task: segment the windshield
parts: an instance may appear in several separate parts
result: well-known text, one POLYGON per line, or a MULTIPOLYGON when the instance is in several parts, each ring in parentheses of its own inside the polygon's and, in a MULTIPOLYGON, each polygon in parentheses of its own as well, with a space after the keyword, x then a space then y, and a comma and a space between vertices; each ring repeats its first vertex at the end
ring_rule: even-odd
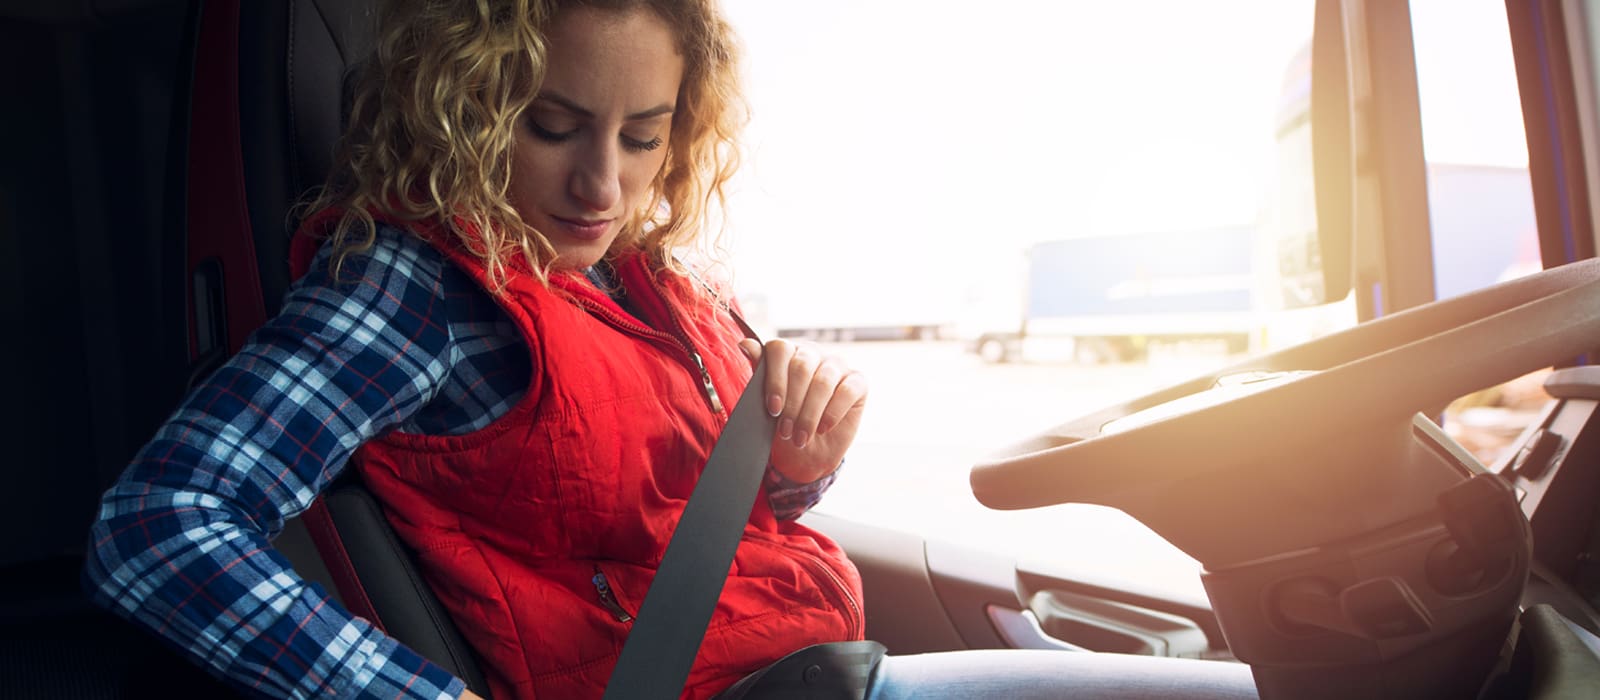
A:
MULTIPOLYGON (((1165 589, 1175 595, 1202 597, 1196 563, 1126 515, 1103 507, 1071 504, 1024 512, 988 511, 969 492, 968 471, 983 455, 1067 419, 1206 372, 1247 355, 1285 347, 1356 323, 1351 300, 1322 298, 1308 124, 1313 0, 1242 0, 1224 6, 1179 0, 1130 3, 1000 1, 982 4, 832 0, 797 5, 735 0, 725 6, 744 41, 748 94, 753 110, 742 168, 730 194, 727 240, 740 299, 757 329, 768 335, 814 339, 846 357, 873 382, 867 417, 840 479, 818 509, 849 518, 1165 589)), ((1473 14, 1504 41, 1504 11, 1473 14)), ((1470 45, 1478 30, 1452 29, 1460 36, 1443 51, 1470 45)))

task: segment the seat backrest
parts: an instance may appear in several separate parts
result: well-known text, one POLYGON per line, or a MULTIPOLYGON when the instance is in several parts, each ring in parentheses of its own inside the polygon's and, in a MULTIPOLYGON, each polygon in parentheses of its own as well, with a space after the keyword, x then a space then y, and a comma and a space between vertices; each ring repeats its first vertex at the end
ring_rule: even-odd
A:
MULTIPOLYGON (((293 0, 284 4, 206 0, 215 23, 202 20, 199 63, 228 64, 230 18, 235 28, 231 51, 237 66, 234 105, 219 101, 218 108, 235 112, 203 117, 238 124, 238 138, 219 151, 236 155, 205 163, 206 172, 191 171, 191 203, 197 198, 192 187, 204 179, 213 188, 235 180, 243 201, 226 203, 236 210, 223 213, 219 254, 253 258, 256 275, 236 275, 222 281, 227 300, 250 299, 258 308, 228 308, 229 352, 236 350, 243 335, 276 309, 288 284, 287 253, 295 203, 323 181, 332 164, 342 127, 348 75, 372 48, 374 2, 362 0, 293 0), (209 47, 220 53, 206 56, 209 47)), ((476 658, 415 567, 412 553, 397 539, 376 502, 354 476, 346 476, 274 542, 304 576, 327 587, 351 612, 366 618, 403 643, 462 678, 476 693, 489 695, 476 658)), ((197 240, 191 227, 191 261, 197 240)))

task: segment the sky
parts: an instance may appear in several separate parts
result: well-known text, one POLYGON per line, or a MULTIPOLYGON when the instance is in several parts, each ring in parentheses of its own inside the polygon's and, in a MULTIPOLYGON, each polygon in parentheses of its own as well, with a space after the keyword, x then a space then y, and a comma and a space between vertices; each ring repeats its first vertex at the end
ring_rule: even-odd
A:
POLYGON ((1527 154, 1504 2, 1487 0, 1412 0, 1411 5, 1426 158, 1431 161, 1468 164, 1527 167, 1527 154))
MULTIPOLYGON (((725 0, 724 8, 743 40, 746 88, 754 115, 745 139, 746 164, 733 184, 728 229, 737 285, 743 294, 774 297, 794 308, 838 308, 862 297, 896 299, 906 308, 956 304, 991 277, 1013 275, 1022 250, 1033 241, 1121 232, 1197 229, 1256 221, 1275 172, 1274 128, 1286 67, 1311 36, 1312 2, 1295 0, 1091 2, 1087 1, 818 0, 804 3, 725 0)), ((1432 160, 1520 165, 1527 159, 1521 141, 1484 135, 1520 131, 1502 3, 1495 0, 1415 0, 1427 156, 1432 160)))
MULTIPOLYGON (((892 297, 899 288, 918 296, 961 293, 950 284, 952 270, 1001 271, 1032 241, 1109 232, 1175 228, 1254 220, 1260 185, 1254 173, 1272 160, 1274 114, 1287 61, 1311 36, 1310 5, 1277 0, 1215 4, 999 1, 981 4, 943 1, 831 0, 803 4, 736 0, 725 6, 746 44, 746 82, 754 116, 746 139, 749 161, 738 182, 729 224, 741 283, 788 294, 825 268, 854 281, 898 260, 895 283, 873 291, 892 297)), ((810 289, 818 304, 830 305, 830 289, 810 289)))

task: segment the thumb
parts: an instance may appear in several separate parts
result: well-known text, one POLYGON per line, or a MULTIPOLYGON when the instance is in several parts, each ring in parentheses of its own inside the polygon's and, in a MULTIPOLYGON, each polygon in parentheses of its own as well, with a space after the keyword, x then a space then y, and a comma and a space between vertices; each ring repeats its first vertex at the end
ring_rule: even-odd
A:
POLYGON ((759 360, 762 353, 762 346, 754 339, 747 338, 739 341, 739 347, 750 360, 753 365, 759 360))

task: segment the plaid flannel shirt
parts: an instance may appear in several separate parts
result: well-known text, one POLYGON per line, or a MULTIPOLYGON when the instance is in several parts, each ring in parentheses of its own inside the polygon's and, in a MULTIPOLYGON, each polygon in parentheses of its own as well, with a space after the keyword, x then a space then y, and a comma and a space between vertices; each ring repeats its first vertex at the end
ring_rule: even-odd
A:
MULTIPOLYGON (((328 271, 328 249, 321 251, 311 273, 291 287, 280 313, 252 335, 244 348, 191 393, 106 494, 92 529, 85 585, 100 604, 169 640, 196 661, 248 693, 279 697, 455 698, 465 689, 462 682, 337 605, 319 586, 303 582, 269 541, 339 475, 358 445, 391 430, 456 435, 481 428, 511 409, 527 386, 531 369, 520 333, 485 291, 426 244, 398 230, 382 227, 371 252, 348 258, 336 281, 328 271)), ((819 500, 833 478, 796 485, 769 467, 766 481, 773 510, 784 518, 796 518, 819 500)))

